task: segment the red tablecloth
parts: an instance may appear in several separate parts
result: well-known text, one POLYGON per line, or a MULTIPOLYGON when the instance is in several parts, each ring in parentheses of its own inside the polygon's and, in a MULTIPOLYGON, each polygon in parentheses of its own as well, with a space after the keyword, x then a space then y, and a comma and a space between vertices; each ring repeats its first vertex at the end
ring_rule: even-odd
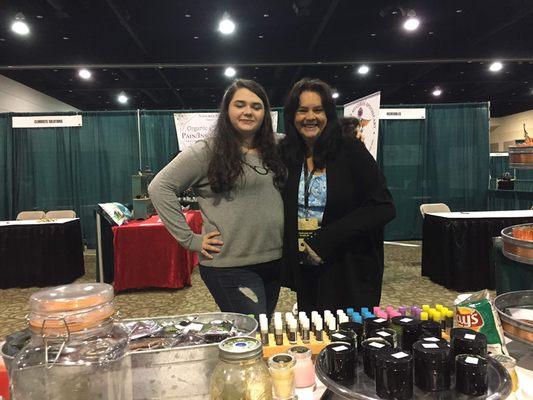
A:
MULTIPOLYGON (((125 289, 159 287, 164 288, 180 288, 191 285, 191 273, 198 260, 196 254, 186 250, 175 241, 157 215, 143 221, 133 221, 121 226, 113 226, 114 238, 114 287, 117 292, 125 289)), ((195 233, 201 233, 202 219, 199 211, 189 211, 185 213, 189 225, 195 233)))

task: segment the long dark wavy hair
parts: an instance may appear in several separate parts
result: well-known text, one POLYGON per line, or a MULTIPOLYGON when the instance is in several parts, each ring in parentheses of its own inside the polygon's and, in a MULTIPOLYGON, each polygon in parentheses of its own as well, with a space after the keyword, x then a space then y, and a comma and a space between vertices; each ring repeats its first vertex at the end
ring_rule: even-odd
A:
POLYGON ((280 150, 283 161, 287 166, 301 164, 307 152, 306 144, 294 124, 295 116, 300 104, 300 95, 306 91, 317 93, 321 97, 322 105, 327 117, 327 123, 323 131, 317 138, 313 148, 313 160, 314 166, 318 169, 324 168, 327 160, 335 156, 339 148, 346 139, 341 130, 338 117, 336 113, 336 105, 332 95, 332 91, 329 85, 319 79, 305 78, 296 83, 288 94, 284 108, 284 115, 285 137, 280 144, 280 150))
POLYGON ((282 189, 286 175, 286 169, 278 153, 272 125, 270 104, 264 88, 255 81, 240 79, 233 82, 226 90, 221 103, 219 115, 214 130, 210 147, 210 159, 208 169, 208 177, 212 191, 216 193, 230 192, 235 186, 237 180, 243 173, 244 154, 241 149, 242 144, 238 133, 231 123, 228 111, 230 103, 238 89, 245 88, 257 95, 264 104, 264 118, 258 130, 254 135, 252 145, 259 153, 264 167, 274 172, 274 184, 278 191, 282 189))

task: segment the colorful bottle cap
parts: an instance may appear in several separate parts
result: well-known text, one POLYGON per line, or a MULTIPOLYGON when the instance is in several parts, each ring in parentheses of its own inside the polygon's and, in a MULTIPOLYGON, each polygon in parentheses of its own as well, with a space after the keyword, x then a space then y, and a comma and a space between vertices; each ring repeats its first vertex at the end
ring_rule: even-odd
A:
POLYGON ((443 307, 443 305, 441 304, 437 304, 436 303, 435 308, 437 311, 441 311, 441 310, 443 307))
POLYGON ((373 306, 373 312, 376 316, 377 315, 382 311, 380 307, 379 306, 375 306, 374 308, 373 306))
POLYGON ((420 314, 420 319, 424 321, 428 320, 429 314, 428 316, 428 312, 424 311, 423 310, 420 314))
POLYGON ((437 311, 433 313, 433 320, 436 322, 440 322, 442 319, 441 313, 438 311, 437 311))
POLYGON ((361 310, 361 314, 366 313, 368 313, 369 310, 368 307, 362 307, 361 310))
POLYGON ((430 308, 430 306, 426 304, 424 305, 422 305, 422 307, 423 311, 427 312, 430 308))
POLYGON ((448 310, 446 314, 446 317, 449 318, 453 318, 454 314, 453 310, 448 310))
POLYGON ((354 308, 350 308, 352 307, 348 308, 347 307, 346 311, 348 315, 352 315, 350 314, 354 313, 354 308))

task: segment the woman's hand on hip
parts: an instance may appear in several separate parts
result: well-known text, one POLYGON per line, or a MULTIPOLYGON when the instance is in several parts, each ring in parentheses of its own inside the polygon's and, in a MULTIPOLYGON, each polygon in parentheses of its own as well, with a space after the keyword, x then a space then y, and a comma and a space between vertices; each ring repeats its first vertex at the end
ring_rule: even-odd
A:
POLYGON ((220 248, 223 244, 223 241, 219 239, 214 238, 222 234, 218 231, 212 231, 203 236, 202 241, 202 249, 201 254, 205 256, 205 257, 209 259, 214 259, 210 252, 215 253, 220 253, 220 248))

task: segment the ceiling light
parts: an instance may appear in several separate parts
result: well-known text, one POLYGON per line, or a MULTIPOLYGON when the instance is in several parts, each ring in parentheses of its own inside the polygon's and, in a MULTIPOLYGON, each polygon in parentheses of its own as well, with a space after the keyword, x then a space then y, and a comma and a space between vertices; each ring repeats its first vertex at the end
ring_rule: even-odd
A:
POLYGON ((227 77, 234 77, 236 75, 236 71, 235 69, 231 67, 227 67, 224 72, 224 75, 227 77))
POLYGON ((442 94, 442 90, 438 88, 435 88, 432 93, 433 96, 437 97, 441 95, 442 94))
POLYGON ((82 79, 86 79, 86 80, 91 78, 92 74, 89 70, 85 69, 80 69, 78 73, 78 74, 82 79))
POLYGON ((332 95, 332 96, 333 99, 337 99, 339 97, 339 93, 338 92, 334 92, 332 95))
POLYGON ((185 14, 186 19, 187 18, 190 18, 191 16, 191 14, 185 14))
POLYGON ((235 28, 235 23, 231 20, 227 14, 224 14, 223 19, 220 21, 218 29, 223 34, 228 35, 234 32, 235 28))
POLYGON ((503 68, 503 64, 500 62, 495 62, 490 65, 489 70, 493 72, 497 72, 501 70, 503 68))
POLYGON ((122 104, 126 104, 128 102, 128 98, 124 92, 123 92, 119 94, 117 98, 118 102, 122 104))
POLYGON ((420 24, 420 20, 416 18, 408 18, 405 22, 403 26, 405 30, 409 31, 413 31, 417 29, 418 28, 420 24))
POLYGON ((370 69, 369 68, 367 65, 362 65, 358 68, 357 72, 362 75, 364 75, 368 73, 370 69))
POLYGON ((11 26, 12 31, 20 35, 25 35, 29 34, 30 30, 29 27, 23 20, 17 19, 11 26))

